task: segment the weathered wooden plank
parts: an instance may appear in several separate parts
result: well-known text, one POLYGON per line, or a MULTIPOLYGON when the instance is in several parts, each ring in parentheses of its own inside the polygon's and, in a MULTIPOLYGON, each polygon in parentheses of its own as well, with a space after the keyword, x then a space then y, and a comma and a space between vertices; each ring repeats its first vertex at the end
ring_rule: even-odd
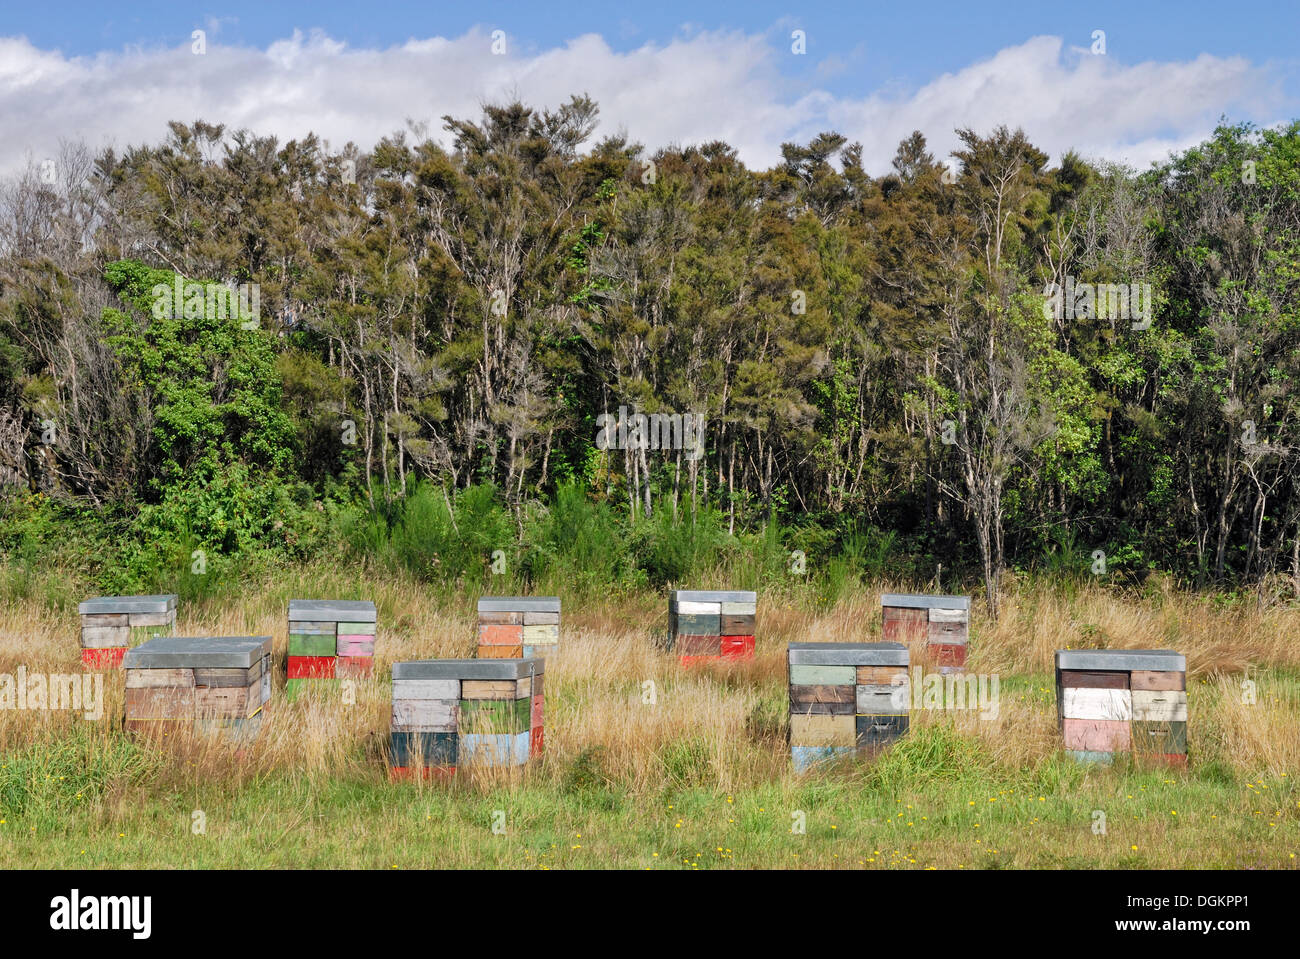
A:
POLYGON ((523 654, 523 645, 510 646, 500 645, 482 645, 477 648, 480 659, 501 659, 506 660, 521 659, 523 654))
POLYGON ((196 683, 194 669, 170 668, 168 669, 128 669, 124 671, 126 689, 143 688, 163 688, 194 687, 196 683))
POLYGON ((478 622, 479 626, 490 625, 501 625, 520 626, 524 625, 525 614, 521 611, 515 610, 492 610, 478 612, 478 622))
POLYGON ((721 614, 704 615, 700 614, 677 614, 672 621, 673 631, 679 635, 695 635, 716 636, 720 635, 721 623, 721 614))
POLYGON ((174 626, 176 618, 176 612, 174 608, 164 612, 133 612, 128 614, 128 625, 132 627, 167 627, 174 626))
POLYGON ((909 729, 910 719, 908 715, 896 714, 855 715, 855 729, 856 745, 860 747, 874 747, 889 744, 904 735, 909 729))
POLYGON ((882 636, 887 641, 895 643, 907 644, 928 641, 928 622, 885 621, 882 626, 882 636))
POLYGON ((293 657, 309 657, 332 656, 336 655, 336 636, 329 634, 291 634, 288 638, 288 656, 293 657))
POLYGON ((1186 692, 1165 690, 1135 690, 1131 692, 1132 702, 1132 719, 1136 721, 1186 722, 1188 716, 1186 692))
POLYGON ((1059 679, 1060 687, 1073 687, 1115 689, 1129 689, 1129 673, 1125 671, 1077 670, 1061 670, 1059 679))
POLYGON ((127 719, 179 719, 192 720, 195 716, 195 689, 191 687, 161 687, 157 688, 130 688, 125 690, 125 714, 127 719))
POLYGON ((790 717, 790 741, 791 745, 812 746, 854 746, 856 741, 856 730, 855 717, 851 715, 797 715, 790 717))
POLYGON ((721 618, 721 635, 755 635, 755 617, 751 615, 728 615, 724 614, 721 618))
POLYGON ((543 645, 559 643, 559 625, 523 625, 522 630, 522 643, 526 645, 543 645))
POLYGON ((335 656, 330 656, 289 656, 287 664, 287 677, 292 679, 325 678, 335 678, 335 656))
POLYGON ((928 608, 923 608, 884 606, 882 610, 882 622, 887 623, 891 622, 917 624, 928 624, 929 620, 928 608))
POLYGON ((790 665, 790 682, 791 686, 802 685, 846 685, 851 686, 856 683, 857 667, 849 665, 790 665))
POLYGON ((462 684, 461 700, 507 700, 512 701, 516 699, 520 681, 516 680, 464 680, 462 684))
POLYGON ((456 733, 444 732, 390 732, 389 738, 390 766, 409 767, 418 765, 435 766, 457 766, 459 750, 459 737, 456 733))
POLYGON ((496 645, 503 646, 517 646, 522 644, 525 626, 488 624, 479 626, 479 635, 478 642, 480 646, 496 645))
POLYGON ((375 649, 375 639, 373 635, 339 635, 335 643, 335 655, 342 657, 373 657, 375 649))
POLYGON ((907 679, 907 668, 898 666, 857 666, 856 683, 860 685, 889 685, 900 684, 907 679))
POLYGON ((549 612, 525 611, 523 614, 523 625, 526 627, 530 626, 551 625, 558 627, 560 620, 560 616, 559 612, 549 612))
POLYGON ((932 644, 965 644, 968 640, 968 628, 965 623, 929 622, 927 632, 927 641, 932 644))
POLYGON ((935 665, 947 667, 960 667, 965 665, 967 658, 967 652, 968 648, 966 644, 948 644, 931 643, 926 646, 926 657, 935 665))
POLYGON ((790 702, 790 716, 801 715, 856 715, 856 705, 854 701, 846 702, 790 702))
POLYGON ((716 657, 721 654, 721 637, 717 635, 687 635, 679 634, 675 640, 674 649, 679 656, 705 656, 716 657))
POLYGON ((1061 690, 1062 716, 1066 719, 1095 720, 1114 720, 1127 722, 1132 719, 1133 714, 1131 692, 1125 689, 1099 689, 1080 687, 1066 687, 1061 690))
POLYGON ((81 647, 86 648, 99 648, 127 646, 130 635, 130 627, 89 627, 81 629, 81 647))
POLYGON ((855 690, 856 711, 859 715, 878 714, 898 714, 908 711, 909 693, 907 687, 886 685, 856 685, 855 690))
POLYGON ((377 622, 338 621, 337 626, 337 635, 368 636, 372 641, 377 632, 377 622))
POLYGON ((693 615, 716 616, 721 615, 721 602, 701 602, 685 601, 672 604, 670 608, 680 616, 693 615))
POLYGON ((725 635, 720 638, 720 647, 719 654, 722 658, 731 660, 748 659, 753 657, 755 649, 755 637, 751 635, 725 635))
POLYGON ((809 684, 807 685, 789 685, 789 694, 792 710, 798 705, 813 703, 855 703, 855 687, 850 684, 833 685, 829 684, 809 684))
POLYGON ((1135 752, 1166 754, 1187 753, 1187 723, 1183 721, 1159 721, 1135 720, 1132 724, 1133 748, 1135 752))
POLYGON ((756 603, 752 602, 722 602, 720 613, 725 616, 756 616, 756 603))
POLYGON ((395 679, 392 684, 392 698, 396 700, 400 699, 459 700, 461 683, 457 679, 404 680, 395 679))
POLYGON ((1129 751, 1132 745, 1130 723, 1122 720, 1099 720, 1066 718, 1063 723, 1063 730, 1064 745, 1067 750, 1120 752, 1129 751))
POLYGON ((931 624, 944 624, 965 625, 969 623, 969 609, 962 609, 931 607, 928 611, 928 619, 931 624))
POLYGON ((1185 672, 1166 670, 1155 671, 1149 670, 1135 670, 1130 673, 1130 687, 1134 690, 1186 691, 1185 672))
POLYGON ((790 749, 793 769, 797 774, 801 774, 817 766, 856 754, 853 746, 820 746, 792 745, 790 749))
POLYGON ((262 705, 262 684, 260 680, 250 686, 244 687, 195 687, 195 714, 197 718, 228 718, 233 719, 246 718, 256 713, 262 705))
POLYGON ((456 732, 458 728, 459 714, 459 702, 454 700, 397 699, 392 702, 391 711, 391 730, 397 732, 456 732))
POLYGON ((80 616, 80 624, 82 628, 109 627, 129 627, 129 614, 122 613, 120 614, 89 614, 80 616))

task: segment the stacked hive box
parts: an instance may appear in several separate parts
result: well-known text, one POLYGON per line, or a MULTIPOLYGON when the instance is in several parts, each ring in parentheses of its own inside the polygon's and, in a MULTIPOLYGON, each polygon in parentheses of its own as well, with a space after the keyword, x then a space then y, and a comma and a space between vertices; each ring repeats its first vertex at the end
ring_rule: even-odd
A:
POLYGON ((484 597, 478 601, 478 657, 504 659, 542 657, 552 654, 558 649, 561 604, 558 597, 484 597))
POLYGON ((394 663, 393 668, 393 697, 390 742, 390 773, 393 778, 406 778, 422 767, 425 775, 453 775, 458 766, 516 767, 543 753, 544 659, 509 659, 433 660, 394 663))
POLYGON ((818 762, 853 753, 870 754, 893 742, 907 731, 909 723, 907 675, 909 652, 901 642, 877 643, 792 643, 788 645, 790 697, 790 743, 793 766, 798 773, 818 762))
POLYGON ((291 600, 289 606, 289 641, 286 692, 292 696, 308 681, 325 681, 329 683, 337 679, 370 676, 372 669, 377 621, 376 605, 367 601, 291 600))
POLYGON ((671 592, 669 604, 669 630, 671 643, 682 664, 714 659, 748 659, 754 656, 755 644, 756 593, 751 591, 711 591, 678 590, 671 592))
POLYGON ((118 668, 121 664, 126 650, 157 636, 169 635, 175 627, 177 598, 175 594, 93 598, 79 604, 81 627, 80 641, 83 665, 93 668, 118 668))
POLYGON ((1058 716, 1066 750, 1078 761, 1110 763, 1117 753, 1132 752, 1138 759, 1183 766, 1187 764, 1187 704, 1185 678, 1185 657, 1171 650, 1058 650, 1055 655, 1058 716))
POLYGON ((943 672, 963 670, 966 663, 969 632, 969 597, 886 594, 881 598, 883 634, 885 640, 924 648, 927 658, 943 672))
POLYGON ((255 734, 271 691, 270 655, 271 637, 159 637, 130 650, 124 656, 125 686, 125 728, 130 732, 171 733, 187 727, 207 731, 218 729, 232 735, 255 734))

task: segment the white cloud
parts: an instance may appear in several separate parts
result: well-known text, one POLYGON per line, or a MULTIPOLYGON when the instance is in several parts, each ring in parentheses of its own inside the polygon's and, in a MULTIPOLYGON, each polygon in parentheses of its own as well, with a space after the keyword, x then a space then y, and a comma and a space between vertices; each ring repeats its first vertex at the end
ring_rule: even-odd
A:
MULTIPOLYGON (((0 139, 0 171, 52 154, 61 139, 83 139, 96 147, 158 141, 170 120, 202 119, 289 139, 314 131, 338 148, 351 139, 365 148, 405 125, 406 118, 430 121, 430 131, 440 131, 442 114, 475 118, 481 103, 518 96, 534 106, 555 106, 574 93, 588 92, 601 105, 602 134, 621 129, 651 148, 721 139, 733 144, 750 166, 769 166, 779 158, 779 144, 833 128, 862 143, 869 170, 883 172, 901 139, 920 128, 940 156, 956 145, 953 128, 968 125, 983 133, 999 123, 1023 127, 1033 143, 1057 157, 1067 148, 1140 166, 1207 136, 1220 115, 1273 123, 1287 106, 1271 69, 1243 59, 1201 55, 1190 61, 1129 64, 1062 45, 1058 37, 1036 37, 910 90, 889 89, 851 97, 815 90, 796 95, 796 83, 780 73, 786 46, 764 35, 692 29, 671 41, 617 53, 597 34, 579 36, 560 47, 530 52, 511 37, 508 56, 493 56, 489 32, 475 30, 456 38, 415 39, 386 49, 355 48, 316 31, 277 41, 264 50, 220 44, 209 35, 206 55, 193 55, 188 42, 169 49, 135 49, 80 58, 36 48, 24 38, 0 38, 0 111, 7 135, 0 139)), ((844 67, 830 62, 821 73, 824 79, 844 67)))

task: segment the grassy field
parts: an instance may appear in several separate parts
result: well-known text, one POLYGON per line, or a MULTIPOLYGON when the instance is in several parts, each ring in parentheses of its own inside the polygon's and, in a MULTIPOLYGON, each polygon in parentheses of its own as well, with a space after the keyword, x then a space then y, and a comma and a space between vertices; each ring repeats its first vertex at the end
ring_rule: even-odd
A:
MULTIPOLYGON (((897 583, 852 591, 827 609, 797 591, 780 600, 761 593, 757 658, 751 663, 685 670, 651 641, 666 625, 666 601, 656 592, 565 605, 561 652, 546 663, 546 757, 515 778, 459 771, 454 784, 388 783, 385 771, 389 663, 406 659, 474 655, 474 597, 439 603, 416 583, 320 566, 285 571, 229 600, 181 604, 179 634, 274 635, 279 673, 262 738, 241 750, 219 742, 132 743, 121 731, 121 675, 106 674, 104 719, 95 723, 65 712, 0 710, 0 867, 729 868, 1297 868, 1300 850, 1300 612, 1152 590, 1130 596, 1094 586, 1013 585, 1003 617, 995 624, 974 604, 970 670, 1000 677, 1000 706, 996 720, 971 712, 914 711, 912 733, 875 761, 842 763, 795 777, 785 743, 787 641, 879 639, 879 593, 897 583), (1050 666, 1055 648, 1176 647, 1188 660, 1190 770, 1079 767, 1060 753, 1050 666), (355 705, 329 695, 283 700, 287 601, 306 596, 373 598, 380 610, 376 681, 360 684, 355 705), (1256 703, 1242 702, 1246 677, 1257 683, 1256 703), (642 702, 645 682, 654 681, 654 703, 642 702)), ((75 584, 54 582, 0 603, 0 671, 80 672, 75 584)))

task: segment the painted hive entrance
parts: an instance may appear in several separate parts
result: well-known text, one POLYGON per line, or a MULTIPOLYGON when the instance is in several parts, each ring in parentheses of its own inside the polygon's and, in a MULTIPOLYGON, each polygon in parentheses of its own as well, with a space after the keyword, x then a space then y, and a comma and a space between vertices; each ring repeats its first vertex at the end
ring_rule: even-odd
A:
POLYGON ((483 597, 478 602, 478 641, 477 656, 482 659, 543 657, 554 653, 558 650, 561 604, 559 597, 483 597))
POLYGON ((910 652, 901 642, 876 643, 792 643, 788 645, 790 713, 789 743, 795 772, 802 772, 817 763, 849 754, 870 755, 888 745, 907 732, 909 723, 907 673, 910 652))
POLYGON ((941 673, 965 669, 969 634, 969 597, 902 594, 884 594, 881 599, 883 635, 885 641, 902 643, 925 654, 927 661, 940 668, 941 673))
POLYGON ((683 665, 709 660, 754 658, 755 645, 756 593, 751 591, 675 590, 669 596, 669 631, 671 645, 683 665))
POLYGON ((290 600, 288 617, 288 655, 286 693, 292 697, 308 683, 334 685, 338 679, 368 677, 372 672, 377 624, 376 606, 370 601, 309 600, 290 600))
POLYGON ((393 663, 393 692, 389 766, 392 778, 408 778, 422 769, 425 776, 450 776, 459 766, 520 767, 543 752, 544 664, 543 658, 431 660, 393 663))
POLYGON ((170 635, 175 629, 177 600, 175 593, 158 595, 93 598, 80 603, 78 608, 81 624, 80 641, 83 664, 90 668, 119 668, 126 650, 158 636, 170 635))
POLYGON ((271 689, 270 657, 272 644, 271 637, 158 637, 126 652, 123 663, 125 675, 125 729, 130 732, 153 734, 172 734, 188 728, 203 732, 222 731, 234 738, 255 735, 263 717, 263 708, 269 700, 271 689))
POLYGON ((1131 752, 1137 760, 1182 766, 1187 764, 1187 706, 1185 657, 1171 650, 1059 650, 1055 653, 1058 719, 1067 752, 1078 761, 1111 763, 1117 753, 1131 752))

